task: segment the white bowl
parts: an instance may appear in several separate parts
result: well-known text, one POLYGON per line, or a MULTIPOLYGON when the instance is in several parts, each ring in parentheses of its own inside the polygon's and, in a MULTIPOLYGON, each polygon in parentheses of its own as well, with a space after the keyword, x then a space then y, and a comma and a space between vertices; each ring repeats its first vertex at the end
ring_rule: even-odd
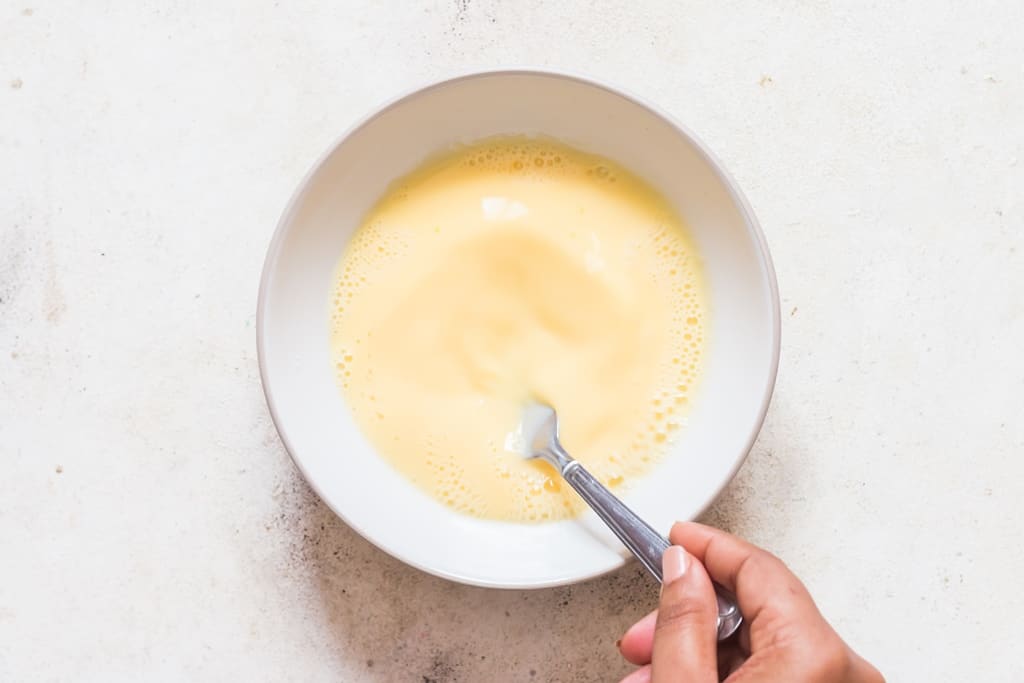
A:
POLYGON ((415 567, 462 583, 507 588, 531 588, 573 583, 619 568, 630 555, 591 512, 576 520, 542 524, 503 523, 463 516, 432 500, 379 457, 357 427, 336 384, 330 362, 328 328, 332 270, 361 219, 392 181, 451 145, 500 134, 543 134, 620 162, 658 188, 686 219, 704 265, 708 293, 709 331, 704 372, 685 432, 651 474, 630 486, 624 500, 655 527, 667 532, 673 521, 695 517, 708 506, 736 472, 751 447, 763 421, 775 380, 779 353, 780 321, 776 280, 763 235, 744 197, 716 160, 692 134, 650 106, 605 85, 577 77, 534 71, 499 71, 464 76, 425 87, 388 104, 351 129, 308 173, 285 211, 268 252, 259 293, 258 335, 259 359, 266 398, 282 440, 311 486, 342 519, 379 548, 415 567))

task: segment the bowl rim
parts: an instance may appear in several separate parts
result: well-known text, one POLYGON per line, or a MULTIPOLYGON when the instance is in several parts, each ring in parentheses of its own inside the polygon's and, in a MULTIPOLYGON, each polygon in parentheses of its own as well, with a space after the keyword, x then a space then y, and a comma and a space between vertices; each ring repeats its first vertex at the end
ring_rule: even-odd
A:
POLYGON ((299 181, 277 223, 264 260, 257 297, 256 328, 257 356, 262 390, 274 426, 287 452, 307 484, 338 518, 375 547, 406 564, 429 574, 455 582, 486 588, 515 589, 540 589, 581 583, 619 570, 633 558, 625 558, 615 566, 577 576, 525 583, 498 583, 434 569, 400 553, 368 535, 330 502, 296 453, 280 419, 267 373, 265 313, 272 277, 287 232, 314 178, 337 149, 350 137, 387 112, 422 94, 464 81, 499 76, 531 76, 570 81, 603 90, 646 110, 666 123, 687 140, 708 165, 723 185, 742 216, 746 230, 756 248, 768 287, 772 319, 771 351, 769 370, 757 415, 741 453, 722 482, 697 509, 694 519, 704 514, 734 478, 748 457, 762 429, 775 388, 780 358, 781 336, 781 317, 777 277, 765 235, 746 197, 722 163, 696 134, 670 114, 646 99, 595 77, 569 71, 543 68, 499 68, 458 73, 411 87, 372 109, 353 123, 326 148, 299 181))

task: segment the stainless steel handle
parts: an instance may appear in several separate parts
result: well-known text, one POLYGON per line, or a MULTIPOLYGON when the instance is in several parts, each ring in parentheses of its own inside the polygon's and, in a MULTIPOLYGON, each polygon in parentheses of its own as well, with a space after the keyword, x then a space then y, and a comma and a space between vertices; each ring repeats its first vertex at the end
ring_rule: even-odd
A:
MULTIPOLYGON (((590 506, 624 544, 659 582, 663 584, 662 556, 670 543, 636 514, 605 487, 577 461, 568 456, 562 449, 560 453, 554 454, 561 468, 562 476, 590 506)), ((734 596, 721 586, 715 584, 718 609, 717 631, 719 641, 728 638, 736 631, 742 622, 742 617, 734 596)))

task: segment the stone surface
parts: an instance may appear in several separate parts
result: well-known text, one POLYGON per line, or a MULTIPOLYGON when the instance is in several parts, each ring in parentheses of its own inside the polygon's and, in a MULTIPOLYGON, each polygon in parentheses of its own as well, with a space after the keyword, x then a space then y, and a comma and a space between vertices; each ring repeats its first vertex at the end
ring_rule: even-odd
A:
POLYGON ((582 2, 277 3, 273 2, 0 2, 0 634, 1 681, 612 681, 627 671, 613 645, 624 628, 654 604, 655 592, 636 566, 581 586, 534 592, 497 592, 454 585, 413 571, 382 554, 334 519, 298 477, 271 424, 259 386, 254 333, 256 283, 271 232, 290 193, 315 158, 354 120, 393 95, 427 80, 484 67, 530 65, 590 73, 656 102, 695 130, 732 170, 762 221, 776 260, 785 316, 779 387, 760 441, 709 518, 777 552, 803 577, 838 630, 895 681, 1022 681, 1024 664, 1014 653, 1022 617, 1020 501, 1024 498, 1024 44, 1024 4, 1013 2, 936 3, 919 0, 870 8, 862 3, 582 2))

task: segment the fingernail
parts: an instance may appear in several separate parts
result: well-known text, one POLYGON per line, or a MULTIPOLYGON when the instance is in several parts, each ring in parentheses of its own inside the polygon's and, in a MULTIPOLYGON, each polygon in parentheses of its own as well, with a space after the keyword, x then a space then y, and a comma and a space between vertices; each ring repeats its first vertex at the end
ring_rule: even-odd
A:
POLYGON ((662 558, 663 568, 663 584, 667 585, 682 577, 686 572, 689 562, 689 558, 684 549, 680 546, 670 546, 664 553, 662 558))

